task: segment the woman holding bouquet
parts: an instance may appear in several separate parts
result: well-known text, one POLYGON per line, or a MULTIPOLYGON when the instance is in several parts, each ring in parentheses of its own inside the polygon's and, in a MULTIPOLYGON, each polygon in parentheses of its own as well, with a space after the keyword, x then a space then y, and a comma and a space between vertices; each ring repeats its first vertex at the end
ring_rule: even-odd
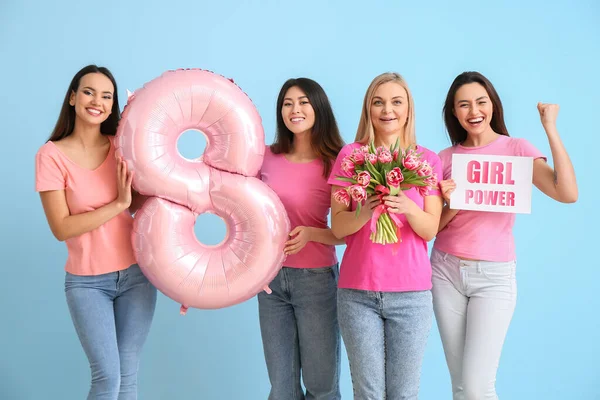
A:
POLYGON ((516 263, 514 239, 511 233, 516 214, 457 210, 450 209, 450 196, 456 186, 452 179, 452 153, 534 157, 533 184, 548 196, 560 202, 571 203, 576 201, 578 193, 574 169, 556 128, 558 105, 538 103, 538 109, 542 124, 547 134, 555 166, 555 170, 546 163, 546 157, 527 140, 509 137, 503 118, 503 107, 497 92, 487 78, 476 72, 465 72, 456 77, 448 92, 444 107, 444 120, 453 146, 439 152, 444 168, 441 188, 446 204, 443 210, 438 233, 432 254, 434 309, 451 377, 454 400, 471 400, 498 399, 495 388, 496 374, 505 337, 515 308, 517 292, 515 275, 516 263))
POLYGON ((426 243, 436 235, 442 208, 442 199, 437 187, 436 176, 442 173, 440 158, 433 152, 416 144, 413 98, 404 79, 398 73, 384 73, 372 81, 365 95, 361 118, 354 143, 344 146, 337 158, 328 182, 333 185, 332 208, 332 231, 336 237, 345 239, 347 247, 342 260, 338 294, 338 313, 341 332, 349 358, 355 399, 418 399, 421 365, 432 321, 431 270, 426 243), (417 173, 425 179, 427 186, 402 185, 417 173), (384 171, 394 165, 403 165, 390 169, 383 183, 374 168, 384 171), (384 215, 386 221, 394 221, 393 233, 388 226, 380 225, 379 214, 384 215), (362 171, 356 175, 356 184, 351 184, 356 171, 368 164, 369 177, 362 171), (376 186, 379 194, 366 195, 373 192, 376 186), (388 241, 398 236, 398 243, 388 241), (392 193, 384 195, 390 188, 392 193))
POLYGON ((327 181, 331 167, 343 144, 330 103, 322 87, 315 81, 305 78, 287 80, 280 91, 277 102, 277 130, 275 142, 266 148, 264 160, 260 175, 261 179, 277 193, 287 212, 293 229, 284 250, 287 256, 282 269, 270 284, 272 294, 261 292, 258 296, 260 325, 266 362, 271 385, 269 400, 336 400, 341 398, 339 386, 340 358, 340 339, 336 303, 338 268, 335 245, 343 243, 333 235, 326 222, 330 207, 330 186, 327 181), (301 386, 301 374, 306 390, 306 395, 301 386))

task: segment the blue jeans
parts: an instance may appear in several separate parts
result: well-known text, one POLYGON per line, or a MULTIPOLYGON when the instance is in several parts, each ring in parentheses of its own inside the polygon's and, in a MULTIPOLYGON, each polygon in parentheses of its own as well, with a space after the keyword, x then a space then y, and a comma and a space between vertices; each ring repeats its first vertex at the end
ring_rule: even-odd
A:
POLYGON ((270 285, 272 294, 258 293, 259 315, 264 351, 271 387, 268 400, 337 400, 341 398, 339 385, 340 367, 340 337, 337 316, 337 305, 336 298, 338 274, 338 265, 331 267, 304 269, 283 267, 270 285), (306 393, 302 389, 300 379, 301 373, 306 393))
POLYGON ((418 399, 422 362, 432 322, 433 311, 431 291, 403 292, 378 292, 348 289, 338 289, 338 304, 340 328, 349 359, 355 400, 411 400, 418 399))
POLYGON ((82 346, 89 360, 91 371, 91 387, 87 400, 137 400, 137 375, 141 350, 145 342, 152 322, 158 292, 143 274, 135 263, 126 270, 94 276, 80 276, 66 273, 65 288, 67 302, 75 328, 82 346))

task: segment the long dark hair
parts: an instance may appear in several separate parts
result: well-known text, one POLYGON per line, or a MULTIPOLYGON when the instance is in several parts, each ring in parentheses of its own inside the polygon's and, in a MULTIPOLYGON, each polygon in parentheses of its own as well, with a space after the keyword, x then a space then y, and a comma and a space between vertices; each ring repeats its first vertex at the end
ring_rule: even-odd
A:
POLYGON ((270 146, 271 150, 274 154, 287 154, 292 150, 294 135, 285 125, 281 112, 283 105, 286 92, 292 87, 297 87, 304 92, 314 110, 315 116, 315 122, 311 132, 311 145, 313 150, 322 161, 324 165, 323 176, 327 178, 331 170, 333 164, 344 143, 339 131, 333 111, 328 98, 323 88, 316 82, 308 78, 301 78, 288 79, 283 85, 279 93, 276 106, 277 124, 276 137, 274 143, 270 146))
POLYGON ((90 73, 100 73, 109 78, 114 87, 112 111, 108 118, 101 124, 100 130, 103 135, 108 135, 115 136, 120 119, 120 111, 118 99, 118 91, 116 82, 112 74, 107 68, 94 65, 88 65, 77 72, 73 78, 66 93, 56 125, 49 138, 48 141, 57 141, 71 135, 74 129, 76 116, 74 106, 70 106, 70 95, 78 90, 82 77, 90 73))
POLYGON ((493 113, 490 125, 494 132, 502 135, 509 136, 504 120, 502 103, 499 96, 491 82, 479 72, 468 71, 462 73, 455 78, 448 92, 443 109, 443 117, 452 145, 456 145, 464 142, 467 138, 467 133, 453 113, 455 96, 460 87, 466 84, 477 83, 483 86, 487 92, 493 107, 493 113))

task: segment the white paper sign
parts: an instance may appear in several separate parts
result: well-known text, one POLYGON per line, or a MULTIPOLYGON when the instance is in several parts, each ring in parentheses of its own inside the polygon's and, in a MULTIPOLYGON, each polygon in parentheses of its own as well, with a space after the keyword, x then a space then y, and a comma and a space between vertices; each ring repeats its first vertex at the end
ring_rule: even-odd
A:
POLYGON ((533 158, 509 156, 453 154, 452 163, 452 178, 456 184, 456 188, 450 198, 450 209, 529 214, 531 210, 531 203, 533 168, 533 158))

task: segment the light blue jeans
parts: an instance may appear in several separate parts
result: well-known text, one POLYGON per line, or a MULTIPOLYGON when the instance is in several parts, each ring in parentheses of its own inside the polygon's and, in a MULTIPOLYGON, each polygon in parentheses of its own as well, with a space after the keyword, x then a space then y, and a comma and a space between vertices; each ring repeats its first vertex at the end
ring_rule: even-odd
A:
POLYGON ((341 341, 338 327, 336 293, 337 295, 338 265, 331 267, 302 269, 283 267, 276 277, 270 284, 272 294, 258 293, 260 325, 266 363, 271 386, 268 400, 340 400, 341 396, 339 386, 341 341), (305 395, 301 385, 301 375, 306 391, 305 395))
POLYGON ((515 309, 517 294, 516 261, 504 262, 468 261, 440 251, 434 248, 431 255, 434 310, 452 382, 453 400, 498 400, 495 388, 496 375, 505 338, 515 309))
POLYGON ((338 289, 338 310, 341 333, 348 355, 355 400, 418 400, 422 362, 432 323, 432 296, 430 291, 400 292, 378 292, 348 289, 338 289))
POLYGON ((82 346, 88 358, 91 370, 91 386, 87 400, 137 400, 137 377, 140 355, 152 322, 158 292, 142 273, 138 265, 134 264, 127 269, 116 272, 94 276, 80 276, 66 273, 65 288, 67 302, 75 328, 82 346))

